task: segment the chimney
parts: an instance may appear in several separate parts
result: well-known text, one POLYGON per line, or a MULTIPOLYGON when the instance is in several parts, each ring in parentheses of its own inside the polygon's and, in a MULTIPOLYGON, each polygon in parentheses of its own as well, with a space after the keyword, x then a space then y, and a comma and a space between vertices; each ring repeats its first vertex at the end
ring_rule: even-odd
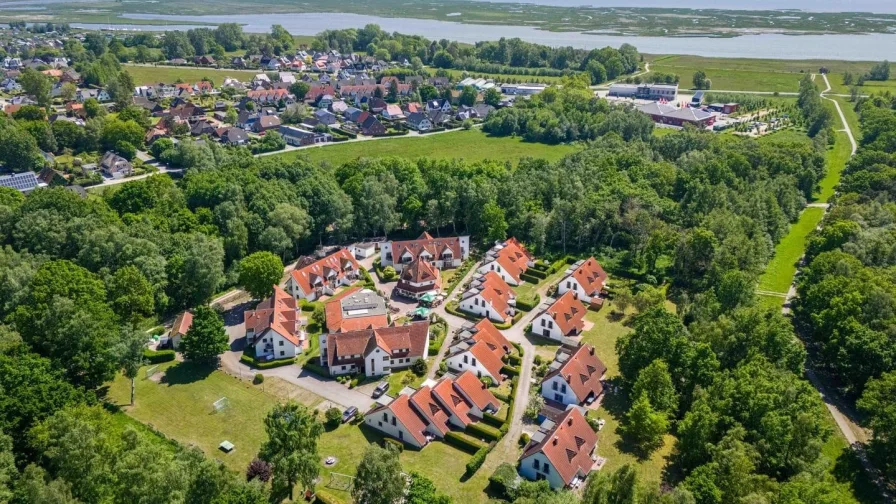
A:
POLYGON ((593 346, 590 346, 589 350, 589 354, 593 356, 595 354, 595 350, 593 346))
POLYGON ((552 440, 552 445, 556 446, 558 443, 558 438, 555 436, 552 440))
POLYGON ((567 425, 570 426, 572 426, 573 422, 572 416, 569 416, 567 421, 567 425))

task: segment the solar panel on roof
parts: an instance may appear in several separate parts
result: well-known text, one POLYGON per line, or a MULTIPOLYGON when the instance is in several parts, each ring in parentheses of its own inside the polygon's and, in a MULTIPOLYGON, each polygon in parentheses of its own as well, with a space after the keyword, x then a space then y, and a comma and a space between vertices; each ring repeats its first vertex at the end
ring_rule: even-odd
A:
POLYGON ((39 183, 34 173, 30 172, 23 173, 15 174, 4 176, 0 176, 0 186, 12 188, 23 192, 31 190, 38 187, 39 183))

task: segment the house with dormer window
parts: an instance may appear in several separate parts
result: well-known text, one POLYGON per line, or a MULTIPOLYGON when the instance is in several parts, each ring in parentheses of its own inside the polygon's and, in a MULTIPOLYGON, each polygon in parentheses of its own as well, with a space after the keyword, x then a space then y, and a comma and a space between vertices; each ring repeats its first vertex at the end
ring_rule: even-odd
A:
POLYGON ((473 280, 468 290, 463 293, 459 306, 460 310, 475 315, 487 318, 495 323, 509 323, 515 314, 516 294, 506 282, 494 271, 489 272, 473 280))
POLYGON ((565 405, 577 405, 590 404, 599 399, 604 392, 602 379, 606 371, 606 367, 596 354, 593 345, 584 344, 577 347, 563 346, 559 348, 551 365, 541 384, 541 394, 546 400, 565 405))
POLYGON ((599 263, 592 256, 585 260, 578 261, 565 271, 565 275, 558 285, 558 294, 562 295, 569 291, 574 292, 583 303, 587 303, 596 308, 601 306, 605 295, 604 290, 607 279, 607 275, 599 263))
POLYGON ((247 346, 253 347, 256 359, 285 359, 294 358, 308 346, 306 334, 300 327, 298 320, 298 311, 295 299, 288 293, 278 286, 274 286, 274 292, 272 296, 258 304, 255 309, 244 312, 244 327, 247 346))
POLYGON ((597 457, 594 452, 597 444, 597 436, 588 423, 584 415, 576 408, 569 408, 557 421, 545 420, 538 431, 534 434, 521 455, 518 469, 520 476, 533 481, 546 480, 552 489, 577 488, 584 482, 591 471, 595 470, 597 457))
POLYGON ((384 242, 381 246, 381 263, 383 267, 392 266, 397 272, 401 272, 405 266, 410 264, 419 258, 429 263, 438 269, 453 268, 459 267, 469 256, 470 241, 468 236, 440 238, 434 238, 425 231, 418 239, 414 240, 384 242))
POLYGON ((504 364, 502 358, 511 352, 512 347, 510 343, 499 330, 487 319, 483 319, 470 329, 462 333, 457 342, 451 346, 445 358, 447 368, 453 372, 460 372, 471 371, 477 378, 489 377, 498 385, 505 379, 501 374, 501 370, 504 364))
POLYGON ((297 299, 305 299, 313 301, 324 295, 333 295, 338 287, 350 285, 360 277, 360 271, 361 267, 348 249, 342 249, 322 259, 302 267, 297 267, 291 272, 286 284, 286 290, 297 299))
POLYGON ((513 286, 519 286, 523 281, 521 277, 534 263, 534 257, 514 237, 504 241, 496 243, 487 253, 482 265, 478 268, 478 272, 484 274, 490 271, 496 272, 504 281, 513 286))
POLYGON ((584 317, 587 310, 586 306, 579 301, 574 291, 569 290, 533 319, 531 330, 533 334, 547 338, 562 341, 564 337, 576 337, 581 336, 585 322, 584 317))

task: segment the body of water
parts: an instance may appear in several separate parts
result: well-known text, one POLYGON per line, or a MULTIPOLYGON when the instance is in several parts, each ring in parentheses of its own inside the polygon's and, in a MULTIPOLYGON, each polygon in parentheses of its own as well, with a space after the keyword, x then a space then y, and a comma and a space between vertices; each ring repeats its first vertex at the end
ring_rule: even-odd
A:
POLYGON ((588 6, 601 7, 679 8, 698 9, 753 10, 791 9, 815 12, 853 12, 896 13, 896 2, 889 0, 754 0, 748 3, 741 0, 676 0, 673 5, 664 0, 499 0, 473 0, 501 3, 522 3, 566 7, 588 6))
MULTIPOLYGON (((147 20, 220 24, 232 22, 242 24, 245 31, 259 33, 268 32, 272 24, 281 24, 291 33, 297 35, 314 35, 326 29, 358 28, 370 23, 379 24, 384 30, 424 36, 430 39, 446 39, 472 43, 504 37, 517 37, 530 42, 554 46, 569 46, 588 49, 609 46, 617 47, 624 43, 634 44, 641 52, 656 54, 684 54, 717 57, 740 57, 790 59, 880 60, 893 58, 896 45, 896 34, 838 35, 809 35, 795 36, 776 34, 747 35, 733 38, 614 36, 573 32, 551 32, 525 26, 481 25, 422 19, 390 18, 343 13, 299 13, 283 14, 189 16, 142 14, 125 14, 125 18, 147 20)), ((193 26, 156 24, 152 25, 112 25, 114 29, 159 31, 169 29, 188 29, 193 26)), ((99 29, 110 27, 102 24, 75 24, 79 27, 99 29)))

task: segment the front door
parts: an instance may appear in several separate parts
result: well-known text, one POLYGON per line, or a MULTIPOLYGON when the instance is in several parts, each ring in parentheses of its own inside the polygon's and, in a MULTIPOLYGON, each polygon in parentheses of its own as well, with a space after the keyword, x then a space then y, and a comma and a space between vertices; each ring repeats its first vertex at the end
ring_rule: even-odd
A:
POLYGON ((543 336, 547 338, 551 337, 550 336, 550 332, 549 329, 545 328, 543 330, 543 336))

